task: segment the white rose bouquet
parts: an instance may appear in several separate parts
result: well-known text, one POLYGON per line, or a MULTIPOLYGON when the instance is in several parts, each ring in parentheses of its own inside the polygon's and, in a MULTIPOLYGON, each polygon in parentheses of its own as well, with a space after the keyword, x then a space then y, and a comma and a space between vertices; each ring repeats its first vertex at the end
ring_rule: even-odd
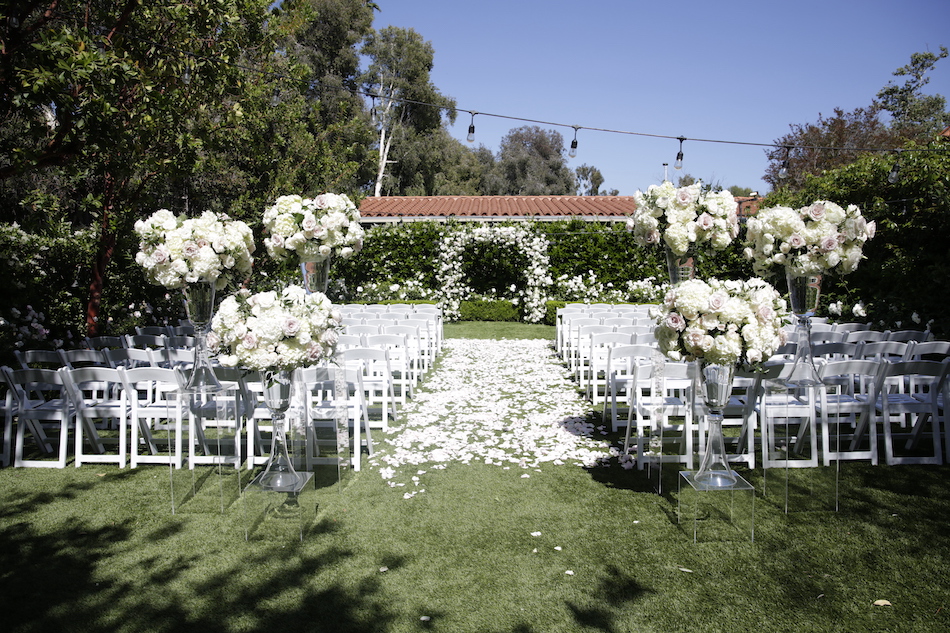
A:
POLYGON ((768 359, 787 339, 783 327, 788 321, 788 313, 785 301, 771 285, 758 277, 743 281, 728 281, 691 279, 674 286, 667 294, 663 303, 654 313, 658 323, 656 334, 661 352, 673 361, 703 359, 711 363, 757 365, 768 359))
POLYGON ((756 215, 748 220, 744 253, 752 261, 756 274, 769 275, 775 267, 786 267, 794 278, 834 272, 844 275, 854 271, 863 257, 863 245, 875 235, 875 223, 866 221, 857 206, 850 205, 845 209, 830 201, 817 201, 811 205, 798 209, 781 206, 759 210, 756 215))
POLYGON ((250 274, 255 247, 252 231, 245 222, 232 220, 225 215, 207 211, 197 218, 184 218, 162 208, 146 219, 135 222, 135 230, 140 238, 140 249, 136 256, 136 262, 143 267, 150 281, 170 289, 177 289, 196 282, 214 282, 217 290, 225 288, 230 281, 245 278, 250 274))
POLYGON ((659 185, 651 185, 645 193, 638 190, 634 195, 637 207, 633 217, 628 220, 627 228, 634 233, 635 240, 642 246, 657 244, 662 240, 676 256, 684 256, 693 244, 709 244, 714 250, 721 250, 727 247, 739 233, 738 206, 730 191, 704 191, 701 182, 677 189, 668 180, 659 185))
POLYGON ((270 291, 251 294, 245 289, 224 299, 213 318, 209 346, 213 348, 222 346, 228 349, 217 357, 222 366, 238 366, 252 370, 265 371, 292 370, 302 366, 313 364, 332 357, 342 325, 342 315, 322 293, 307 293, 300 286, 288 286, 280 292, 270 291))
POLYGON ((265 210, 262 222, 268 234, 264 239, 265 246, 270 256, 280 261, 285 260, 291 251, 296 252, 300 261, 323 261, 331 256, 349 258, 361 250, 365 233, 359 223, 360 217, 358 209, 346 195, 324 193, 312 199, 291 195, 278 197, 274 205, 265 210))

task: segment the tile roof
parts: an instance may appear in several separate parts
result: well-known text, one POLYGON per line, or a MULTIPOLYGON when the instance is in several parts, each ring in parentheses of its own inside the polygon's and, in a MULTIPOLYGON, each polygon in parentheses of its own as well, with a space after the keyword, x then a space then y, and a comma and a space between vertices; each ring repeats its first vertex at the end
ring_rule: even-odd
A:
MULTIPOLYGON (((392 196, 388 197, 368 197, 360 202, 359 207, 362 221, 368 223, 426 220, 444 221, 448 219, 495 221, 515 219, 555 220, 579 217, 583 219, 595 221, 620 222, 633 215, 636 205, 633 196, 392 196)), ((736 197, 740 217, 754 215, 762 198, 754 196, 736 197)))
POLYGON ((406 220, 444 220, 449 218, 479 220, 532 219, 549 220, 577 217, 603 221, 623 221, 634 212, 636 205, 632 196, 393 196, 365 198, 359 205, 360 213, 364 222, 380 222, 406 220))

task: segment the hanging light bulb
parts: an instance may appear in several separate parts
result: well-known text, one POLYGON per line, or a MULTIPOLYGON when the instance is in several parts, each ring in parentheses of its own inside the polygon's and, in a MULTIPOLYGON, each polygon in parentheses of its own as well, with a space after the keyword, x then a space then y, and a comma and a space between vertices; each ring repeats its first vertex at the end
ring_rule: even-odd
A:
POLYGON ((788 169, 790 146, 785 146, 785 151, 784 158, 781 164, 779 171, 777 175, 779 179, 784 179, 788 178, 788 169))
POLYGON ((888 175, 887 180, 890 184, 895 184, 899 181, 900 161, 900 149, 895 152, 896 156, 895 161, 893 166, 891 170, 888 175))
POLYGON ((675 161, 673 165, 674 169, 679 170, 683 169, 683 155, 682 146, 684 141, 686 140, 685 137, 678 137, 679 143, 680 143, 679 148, 675 161))
POLYGON ((475 134, 474 117, 477 112, 471 111, 471 120, 466 139, 468 143, 473 143, 475 139, 475 134))
POLYGON ((578 144, 577 137, 578 126, 574 126, 574 137, 571 143, 570 148, 568 155, 572 158, 576 157, 577 153, 577 148, 578 144))
POLYGON ((277 88, 275 88, 272 95, 270 102, 271 106, 275 106, 279 105, 280 101, 280 90, 277 88))
POLYGON ((190 65, 190 61, 186 60, 184 66, 184 70, 181 78, 183 83, 186 85, 190 85, 191 80, 190 65))
POLYGON ((668 177, 668 168, 669 164, 667 163, 662 163, 662 164, 664 171, 663 182, 667 182, 669 180, 668 177))

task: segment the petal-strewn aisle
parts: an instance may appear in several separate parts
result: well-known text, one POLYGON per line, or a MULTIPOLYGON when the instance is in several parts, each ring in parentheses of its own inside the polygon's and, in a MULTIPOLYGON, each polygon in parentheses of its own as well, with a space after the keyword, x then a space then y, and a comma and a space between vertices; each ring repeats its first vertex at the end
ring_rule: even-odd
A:
POLYGON ((446 339, 440 362, 403 410, 387 439, 377 443, 377 452, 372 461, 391 486, 402 489, 407 498, 424 491, 424 470, 445 468, 454 461, 465 464, 477 461, 505 468, 525 470, 535 469, 546 463, 591 466, 607 461, 616 452, 604 438, 604 429, 587 421, 592 406, 581 397, 565 368, 560 364, 547 340, 499 340, 446 339))

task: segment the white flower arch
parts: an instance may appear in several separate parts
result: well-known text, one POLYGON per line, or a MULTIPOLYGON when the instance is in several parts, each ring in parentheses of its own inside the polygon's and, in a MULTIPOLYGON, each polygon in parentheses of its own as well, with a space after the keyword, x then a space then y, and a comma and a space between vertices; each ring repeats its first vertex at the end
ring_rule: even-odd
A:
POLYGON ((441 289, 443 312, 447 320, 459 319, 461 302, 474 292, 464 279, 462 256, 466 248, 473 243, 486 242, 522 251, 530 263, 525 272, 525 287, 517 289, 518 300, 524 308, 524 319, 529 322, 542 322, 545 316, 546 287, 552 283, 549 271, 548 240, 523 226, 499 226, 469 225, 446 230, 440 243, 437 270, 438 279, 441 289))

